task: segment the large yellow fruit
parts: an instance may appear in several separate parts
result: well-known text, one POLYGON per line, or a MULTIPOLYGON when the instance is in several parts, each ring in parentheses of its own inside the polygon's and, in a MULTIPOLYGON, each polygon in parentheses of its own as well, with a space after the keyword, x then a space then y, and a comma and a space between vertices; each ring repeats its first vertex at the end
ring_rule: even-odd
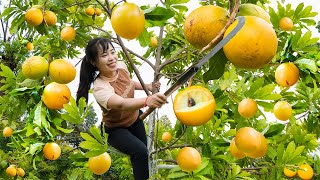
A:
POLYGON ((6 137, 10 137, 13 133, 13 129, 10 127, 5 127, 3 130, 3 136, 6 137))
POLYGON ((24 177, 25 176, 25 172, 24 169, 20 168, 17 168, 17 175, 20 177, 24 177))
POLYGON ((24 61, 22 65, 22 72, 25 77, 31 79, 39 79, 43 77, 48 74, 48 69, 49 65, 46 59, 42 57, 38 56, 32 56, 24 61))
POLYGON ((299 170, 297 172, 299 177, 303 180, 308 180, 312 179, 312 178, 314 174, 312 167, 308 164, 303 164, 299 166, 299 170))
POLYGON ((43 149, 43 153, 46 159, 51 160, 55 160, 59 158, 61 154, 61 150, 60 146, 56 143, 52 142, 48 143, 46 143, 43 149))
POLYGON ((202 6, 192 11, 187 17, 184 23, 184 35, 187 41, 195 47, 199 49, 203 48, 204 47, 216 37, 226 24, 228 20, 229 16, 229 13, 224 9, 218 6, 210 5, 206 5, 208 6, 202 6))
MULTIPOLYGON (((245 24, 239 32, 225 45, 223 49, 226 56, 228 60, 236 66, 241 68, 250 69, 257 69, 262 67, 270 62, 276 54, 278 43, 276 34, 274 30, 270 24, 264 20, 258 17, 252 16, 245 16, 246 21, 245 24)), ((226 36, 234 29, 238 22, 238 20, 236 20, 228 27, 224 35, 224 37, 226 36)))
POLYGON ((260 134, 260 138, 261 144, 254 152, 249 153, 245 153, 246 155, 247 156, 253 158, 260 158, 266 155, 268 147, 267 139, 260 133, 258 134, 260 134))
POLYGON ((177 159, 177 163, 180 168, 185 171, 193 171, 197 169, 198 169, 201 164, 201 156, 199 152, 194 148, 190 147, 184 147, 178 152, 177 159))
POLYGON ((281 86, 285 87, 289 87, 293 85, 298 81, 299 77, 299 70, 293 63, 289 62, 290 63, 284 63, 278 66, 275 72, 275 79, 277 83, 281 86))
POLYGON ((76 75, 76 69, 74 65, 68 61, 63 59, 57 59, 53 61, 52 61, 49 66, 49 75, 53 81, 54 81, 61 84, 65 84, 69 83, 74 80, 74 79, 76 75))
POLYGON ((61 31, 60 36, 61 34, 61 39, 65 41, 70 41, 74 40, 76 36, 76 32, 74 28, 70 26, 66 26, 68 27, 64 27, 61 31))
POLYGON ((51 11, 45 11, 44 17, 45 21, 48 26, 52 26, 56 24, 57 22, 57 17, 55 13, 51 11))
POLYGON ((216 104, 215 100, 213 96, 209 90, 203 87, 199 86, 191 86, 179 92, 175 97, 173 104, 173 109, 176 116, 179 121, 184 124, 188 126, 198 126, 203 124, 209 121, 213 115, 215 110, 216 104))
POLYGON ((95 12, 93 12, 97 15, 95 16, 100 16, 102 14, 102 10, 99 8, 95 8, 95 12))
POLYGON ((279 101, 274 105, 273 112, 277 119, 284 121, 288 120, 292 115, 292 108, 290 104, 288 102, 284 101, 279 101))
POLYGON ((297 171, 295 170, 293 171, 285 167, 283 171, 285 176, 290 178, 294 177, 297 173, 297 171))
POLYGON ((167 143, 168 142, 172 139, 172 134, 169 132, 164 132, 162 135, 162 141, 167 143))
POLYGON ((235 138, 235 143, 238 149, 246 154, 247 153, 251 153, 257 151, 261 144, 261 134, 253 128, 249 127, 242 127, 244 128, 240 128, 236 133, 235 138))
POLYGON ((6 174, 11 177, 12 177, 16 176, 17 172, 16 167, 17 166, 11 165, 6 169, 6 174))
POLYGON ((257 5, 249 3, 244 3, 246 4, 241 4, 239 7, 239 12, 236 14, 239 16, 254 16, 259 17, 265 20, 269 23, 270 23, 270 16, 264 9, 257 5))
POLYGON ((121 5, 115 9, 113 10, 111 18, 111 23, 114 30, 117 34, 123 38, 130 40, 135 38, 137 37, 143 32, 145 23, 145 17, 143 12, 136 4, 126 2, 121 5))
POLYGON ((42 95, 42 99, 44 103, 49 109, 58 110, 62 109, 64 104, 69 103, 71 94, 70 89, 65 84, 61 84, 54 82, 52 82, 45 87, 42 95))
POLYGON ((33 26, 37 26, 41 24, 43 20, 43 15, 41 10, 37 8, 31 8, 28 10, 27 11, 25 15, 25 19, 27 23, 33 26))
POLYGON ((294 25, 292 20, 288 17, 284 17, 280 19, 279 24, 280 29, 284 31, 290 31, 292 30, 294 25))
POLYGON ((85 11, 88 16, 93 16, 95 12, 95 9, 94 8, 90 6, 91 7, 87 7, 85 11))
POLYGON ((89 166, 89 168, 93 173, 97 175, 101 175, 108 171, 111 165, 111 159, 110 155, 106 152, 102 154, 94 157, 89 158, 88 162, 89 166))
POLYGON ((243 152, 238 149, 235 143, 235 139, 234 137, 230 143, 230 151, 231 155, 237 159, 241 159, 245 157, 246 156, 243 152))
POLYGON ((250 98, 245 98, 247 99, 243 99, 239 104, 238 107, 238 111, 241 116, 246 118, 250 118, 254 116, 257 112, 258 108, 256 101, 254 101, 254 100, 250 98))

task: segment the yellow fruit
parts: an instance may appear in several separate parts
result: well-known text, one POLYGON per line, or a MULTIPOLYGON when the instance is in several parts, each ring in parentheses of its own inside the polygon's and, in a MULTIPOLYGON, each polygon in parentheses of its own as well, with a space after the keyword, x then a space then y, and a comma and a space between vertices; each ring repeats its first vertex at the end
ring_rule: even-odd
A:
POLYGON ((92 7, 87 7, 85 11, 88 16, 93 16, 95 12, 95 9, 92 7))
MULTIPOLYGON (((260 18, 253 16, 245 16, 246 21, 243 27, 223 48, 225 54, 228 60, 236 66, 241 68, 250 69, 257 69, 262 67, 270 62, 276 54, 278 43, 277 36, 271 24, 260 18)), ((228 27, 223 37, 225 37, 234 29, 238 22, 238 20, 236 20, 228 27)))
POLYGON ((238 111, 241 116, 246 118, 250 118, 254 116, 257 112, 258 108, 257 104, 253 99, 247 98, 245 99, 244 99, 239 103, 238 107, 238 111))
POLYGON ((260 134, 260 138, 261 144, 254 152, 249 153, 245 153, 245 155, 251 158, 260 158, 266 155, 268 147, 267 139, 260 133, 258 134, 260 134))
POLYGON ((308 180, 312 178, 314 174, 313 170, 311 166, 307 164, 303 164, 299 166, 299 170, 297 172, 299 177, 304 180, 308 180))
POLYGON ((32 56, 24 61, 22 65, 22 72, 25 77, 31 79, 35 79, 33 80, 39 79, 47 75, 48 71, 48 67, 49 65, 46 59, 42 57, 38 56, 32 56))
POLYGON ((123 38, 130 40, 135 38, 137 37, 143 32, 145 23, 145 17, 143 12, 136 4, 126 2, 121 5, 117 7, 113 10, 111 18, 111 23, 114 30, 117 34, 123 38))
POLYGON ((61 33, 61 39, 65 41, 70 41, 74 40, 76 36, 76 32, 73 27, 72 27, 69 26, 65 27, 62 29, 60 35, 61 33))
POLYGON ((95 13, 98 17, 99 16, 102 14, 102 10, 99 8, 95 8, 95 13))
POLYGON ((172 138, 172 136, 170 132, 164 132, 162 135, 162 141, 166 142, 166 143, 170 141, 172 138))
POLYGON ((295 171, 293 171, 287 168, 283 168, 285 169, 283 171, 285 176, 288 177, 292 178, 293 177, 297 174, 297 173, 296 169, 295 171))
POLYGON ((288 120, 292 115, 292 108, 290 104, 288 102, 284 101, 279 101, 274 105, 273 112, 277 119, 284 121, 288 120))
POLYGON ((231 155, 237 159, 241 159, 245 157, 246 156, 243 152, 239 150, 235 144, 235 138, 233 138, 230 144, 230 151, 231 155))
POLYGON ((57 59, 53 61, 52 61, 49 66, 49 75, 53 81, 54 81, 61 84, 65 84, 69 83, 74 80, 74 79, 76 75, 76 69, 74 65, 68 61, 63 59, 57 59))
POLYGON ((51 11, 45 11, 44 17, 45 21, 48 26, 52 26, 56 24, 57 22, 57 17, 55 13, 51 11))
POLYGON ((291 31, 293 28, 293 22, 290 18, 286 17, 284 17, 280 19, 279 24, 280 29, 284 31, 291 31))
POLYGON ((10 127, 5 127, 3 130, 3 136, 6 137, 10 137, 13 133, 13 129, 10 127))
POLYGON ((58 110, 62 109, 64 104, 65 104, 69 103, 71 94, 70 89, 65 84, 61 84, 54 82, 52 82, 45 87, 42 95, 42 99, 44 103, 49 109, 58 110))
POLYGON ((228 20, 229 16, 229 13, 224 9, 218 6, 210 5, 205 5, 207 6, 202 6, 192 11, 187 17, 184 23, 184 35, 186 39, 190 44, 199 49, 203 48, 204 47, 216 37, 226 24, 228 20))
POLYGON ((48 143, 46 143, 43 149, 43 153, 46 159, 51 160, 55 160, 59 158, 61 154, 61 150, 60 146, 56 143, 52 142, 48 143))
POLYGON ((41 24, 43 20, 43 15, 41 10, 37 8, 31 8, 28 10, 27 11, 25 15, 25 19, 27 23, 33 26, 37 26, 41 24))
POLYGON ((178 166, 183 170, 186 171, 193 171, 197 169, 198 169, 201 164, 201 156, 199 152, 194 148, 190 147, 184 147, 178 152, 177 159, 178 166))
POLYGON ((290 63, 284 63, 278 66, 275 72, 275 79, 277 83, 281 86, 285 87, 289 87, 293 85, 298 81, 299 77, 299 70, 293 63, 289 62, 290 63))
POLYGON ((242 127, 244 128, 240 128, 236 133, 235 138, 235 143, 237 148, 241 151, 245 153, 251 153, 257 151, 261 144, 261 139, 260 132, 256 131, 254 128, 248 127, 242 127))
POLYGON ((34 49, 34 47, 32 43, 30 42, 29 41, 26 45, 26 48, 30 51, 34 49))
POLYGON ((17 168, 17 175, 20 177, 24 177, 25 173, 25 171, 21 168, 17 168))
POLYGON ((89 168, 93 173, 97 175, 101 175, 108 171, 111 165, 111 159, 110 155, 106 152, 102 154, 94 157, 89 158, 88 162, 89 166, 89 168))
POLYGON ((179 121, 184 124, 188 126, 198 126, 203 124, 209 121, 213 115, 215 110, 216 104, 215 100, 213 96, 209 90, 203 87, 199 86, 191 86, 179 92, 175 97, 173 104, 173 109, 176 116, 179 121))
POLYGON ((16 167, 14 165, 10 165, 6 170, 6 174, 11 177, 17 176, 15 175, 17 174, 16 167))
POLYGON ((264 9, 257 5, 249 3, 244 3, 246 4, 241 4, 239 7, 239 12, 236 14, 239 16, 254 16, 259 17, 263 19, 269 23, 270 23, 270 17, 269 15, 264 9))
POLYGON ((158 45, 158 41, 157 38, 153 37, 151 37, 150 40, 150 46, 153 47, 154 47, 158 45))

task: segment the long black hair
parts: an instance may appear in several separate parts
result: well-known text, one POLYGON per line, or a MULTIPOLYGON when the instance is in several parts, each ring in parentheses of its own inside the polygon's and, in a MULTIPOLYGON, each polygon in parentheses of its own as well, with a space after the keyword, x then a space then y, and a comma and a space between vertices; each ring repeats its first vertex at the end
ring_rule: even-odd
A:
POLYGON ((76 102, 78 102, 81 97, 85 97, 87 104, 88 102, 88 93, 90 89, 91 85, 94 81, 97 75, 98 68, 96 66, 97 62, 98 64, 99 56, 99 50, 102 50, 102 52, 106 52, 108 50, 109 44, 114 48, 110 40, 104 38, 98 37, 100 38, 95 38, 89 41, 86 47, 85 51, 85 55, 82 59, 82 61, 80 71, 80 79, 78 88, 77 93, 76 102))

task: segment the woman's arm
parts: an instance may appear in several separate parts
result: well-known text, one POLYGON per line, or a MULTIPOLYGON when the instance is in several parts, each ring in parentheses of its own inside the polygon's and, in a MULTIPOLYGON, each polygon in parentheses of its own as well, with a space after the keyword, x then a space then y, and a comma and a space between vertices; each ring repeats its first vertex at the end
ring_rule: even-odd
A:
POLYGON ((122 110, 137 110, 145 106, 145 105, 151 108, 158 108, 167 102, 166 101, 167 97, 164 95, 160 93, 157 93, 145 98, 122 98, 121 96, 117 95, 116 94, 111 96, 108 101, 107 106, 108 108, 122 110))
MULTIPOLYGON (((135 89, 136 90, 143 90, 143 88, 140 82, 134 81, 135 89)), ((152 91, 152 83, 147 83, 149 84, 145 84, 148 90, 151 91, 152 91)), ((156 88, 158 88, 159 89, 161 85, 160 82, 156 82, 158 83, 155 83, 156 88)))

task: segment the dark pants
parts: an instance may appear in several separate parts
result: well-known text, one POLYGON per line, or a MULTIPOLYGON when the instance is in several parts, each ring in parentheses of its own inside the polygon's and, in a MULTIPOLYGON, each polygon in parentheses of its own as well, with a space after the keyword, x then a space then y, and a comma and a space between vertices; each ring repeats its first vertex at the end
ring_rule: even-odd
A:
POLYGON ((124 153, 130 156, 131 162, 132 163, 135 180, 146 180, 149 178, 148 161, 147 141, 145 128, 142 120, 137 119, 136 122, 127 128, 106 128, 106 133, 108 133, 108 142, 111 146, 124 153))

